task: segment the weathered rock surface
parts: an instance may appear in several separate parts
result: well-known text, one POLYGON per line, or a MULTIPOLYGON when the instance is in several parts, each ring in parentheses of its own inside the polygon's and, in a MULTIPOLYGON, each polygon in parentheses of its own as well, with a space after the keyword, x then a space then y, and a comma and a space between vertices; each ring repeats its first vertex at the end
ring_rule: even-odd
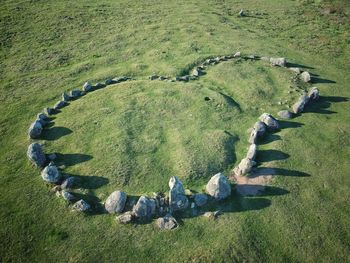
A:
POLYGON ((298 74, 301 74, 302 72, 302 70, 300 68, 296 67, 289 67, 288 69, 298 74))
POLYGON ((303 80, 305 82, 310 82, 311 80, 311 76, 309 72, 305 71, 303 73, 302 72, 300 76, 301 80, 303 80))
POLYGON ((290 111, 286 110, 283 110, 278 112, 278 116, 284 119, 290 119, 294 116, 293 115, 290 111))
POLYGON ((36 139, 40 137, 43 130, 43 128, 41 122, 38 120, 37 120, 31 124, 28 130, 28 136, 32 139, 36 139))
POLYGON ((177 177, 174 176, 170 178, 169 183, 170 190, 169 193, 169 203, 170 207, 174 210, 178 210, 185 209, 187 208, 189 203, 187 198, 185 194, 185 190, 182 183, 177 177))
POLYGON ((239 12, 239 16, 242 17, 246 16, 246 15, 243 9, 242 8, 239 12))
POLYGON ((55 112, 55 110, 53 108, 47 107, 48 108, 44 108, 43 112, 47 115, 49 116, 54 114, 55 112))
POLYGON ((114 191, 107 199, 105 203, 105 209, 106 209, 108 213, 121 213, 124 209, 127 197, 127 196, 124 192, 120 191, 114 191))
POLYGON ((231 186, 226 176, 225 177, 222 173, 218 173, 212 177, 209 181, 206 186, 206 190, 208 194, 218 200, 221 200, 227 198, 231 193, 231 186))
POLYGON ((86 92, 89 92, 93 90, 93 87, 90 82, 85 82, 83 86, 83 90, 86 92))
POLYGON ((58 101, 54 106, 53 109, 56 110, 63 108, 66 104, 67 103, 63 100, 58 101))
POLYGON ((141 196, 136 204, 133 209, 133 212, 136 217, 141 218, 151 218, 154 214, 155 216, 156 208, 156 203, 154 199, 148 198, 145 196, 141 196))
POLYGON ((257 131, 253 128, 250 133, 248 140, 249 143, 254 144, 258 141, 257 140, 258 135, 257 131))
POLYGON ((248 158, 243 158, 245 159, 242 159, 238 166, 234 169, 234 173, 238 175, 244 175, 250 173, 254 165, 256 164, 255 161, 252 160, 248 158))
POLYGON ((153 74, 150 76, 149 77, 150 80, 155 80, 159 78, 160 77, 156 74, 153 74))
POLYGON ((318 100, 320 95, 319 89, 316 87, 312 87, 308 94, 309 99, 312 100, 318 100))
POLYGON ((199 207, 206 205, 206 204, 208 200, 208 196, 205 194, 194 194, 193 197, 195 204, 199 207))
POLYGON ((179 225, 178 224, 176 220, 171 214, 168 214, 161 218, 158 218, 156 222, 156 223, 159 228, 163 230, 170 230, 175 228, 179 225))
POLYGON ((76 182, 76 181, 75 177, 72 176, 67 178, 62 182, 61 187, 61 189, 70 189, 74 187, 76 182))
POLYGON ((80 200, 75 203, 74 204, 72 208, 74 210, 80 212, 88 212, 86 211, 90 210, 90 206, 87 202, 82 199, 80 200))
POLYGON ((251 159, 249 160, 254 160, 256 156, 257 149, 257 145, 255 144, 251 144, 248 150, 246 158, 251 159))
POLYGON ((61 179, 62 177, 56 166, 52 163, 49 164, 49 165, 45 167, 41 173, 41 177, 42 177, 44 181, 51 183, 58 183, 61 179))
POLYGON ((81 96, 82 94, 80 90, 75 89, 73 90, 72 90, 70 94, 70 98, 71 98, 75 99, 81 96))
POLYGON ((67 191, 63 190, 60 192, 60 194, 63 198, 64 199, 70 202, 72 202, 76 199, 74 195, 71 193, 67 191))
POLYGON ((259 118, 260 121, 264 123, 267 127, 269 129, 274 130, 278 130, 279 128, 279 124, 277 120, 271 115, 267 113, 263 113, 259 118))
POLYGON ((296 114, 301 113, 304 109, 305 105, 308 103, 309 99, 309 97, 305 94, 301 96, 298 100, 292 107, 293 112, 296 114))
POLYGON ((66 102, 70 100, 70 97, 65 91, 62 95, 62 100, 66 102))
POLYGON ((270 63, 275 66, 286 67, 286 64, 287 62, 285 58, 270 58, 270 63))
POLYGON ((127 212, 126 212, 116 217, 117 222, 122 223, 120 224, 124 224, 131 223, 133 221, 134 217, 133 213, 129 211, 127 212))
POLYGON ((196 68, 194 70, 193 68, 192 75, 193 76, 198 77, 202 75, 203 74, 201 70, 202 69, 196 68))
POLYGON ((30 161, 38 167, 44 167, 46 163, 46 157, 44 153, 41 145, 37 143, 33 143, 29 145, 27 152, 27 156, 30 161))
POLYGON ((38 121, 39 120, 48 121, 49 117, 44 113, 38 113, 37 116, 38 121))
POLYGON ((241 57, 241 52, 236 52, 233 57, 235 58, 240 57, 241 57))
POLYGON ((213 212, 205 212, 203 215, 203 216, 208 218, 211 219, 216 219, 221 213, 221 211, 215 211, 213 212))
POLYGON ((98 89, 106 87, 106 85, 102 83, 97 83, 94 85, 94 89, 98 89))
POLYGON ((255 129, 257 133, 257 135, 258 137, 262 137, 265 133, 266 131, 266 127, 265 123, 264 123, 260 121, 259 121, 255 123, 253 129, 255 129))

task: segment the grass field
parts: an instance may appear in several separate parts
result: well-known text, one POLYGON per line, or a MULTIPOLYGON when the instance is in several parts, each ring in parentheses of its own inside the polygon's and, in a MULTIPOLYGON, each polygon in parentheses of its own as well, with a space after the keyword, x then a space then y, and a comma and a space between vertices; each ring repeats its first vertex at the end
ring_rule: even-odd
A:
POLYGON ((0 12, 0 254, 0 262, 300 262, 350 262, 349 158, 350 154, 350 88, 350 3, 346 1, 295 1, 287 0, 251 1, 105 1, 2 1, 0 12), (234 191, 230 199, 218 205, 225 213, 216 220, 185 215, 177 216, 181 226, 174 231, 162 232, 153 223, 122 225, 115 222, 115 216, 97 213, 88 215, 73 213, 65 202, 55 196, 26 158, 26 151, 30 142, 26 134, 29 125, 44 107, 53 106, 64 91, 79 87, 87 80, 94 82, 125 75, 138 79, 95 91, 73 102, 54 118, 54 125, 43 134, 45 151, 61 153, 57 161, 63 173, 80 176, 86 188, 79 193, 94 202, 103 202, 110 192, 121 189, 132 195, 149 194, 156 191, 167 191, 169 178, 174 175, 179 176, 187 188, 201 192, 209 178, 216 172, 224 171, 226 176, 246 153, 248 130, 262 112, 276 113, 292 104, 301 92, 289 82, 293 74, 286 69, 272 67, 262 61, 232 60, 210 67, 200 79, 186 83, 174 83, 146 80, 151 73, 172 76, 185 74, 197 62, 211 56, 231 54, 237 51, 250 55, 283 57, 315 74, 314 83, 320 90, 322 97, 297 118, 282 122, 282 130, 268 136, 259 147, 258 157, 259 167, 273 167, 276 175, 264 195, 243 198, 234 191), (236 15, 243 8, 249 16, 240 18, 236 15))

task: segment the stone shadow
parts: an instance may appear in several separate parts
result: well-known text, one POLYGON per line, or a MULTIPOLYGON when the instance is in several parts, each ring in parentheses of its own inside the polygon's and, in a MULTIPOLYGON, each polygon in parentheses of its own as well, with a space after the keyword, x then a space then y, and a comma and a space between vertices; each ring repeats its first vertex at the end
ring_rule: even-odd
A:
POLYGON ((254 184, 238 184, 240 185, 236 185, 236 189, 239 194, 243 196, 277 196, 284 195, 290 193, 289 191, 282 188, 271 186, 262 185, 254 184))
POLYGON ((332 80, 316 77, 312 76, 311 81, 311 83, 315 84, 319 84, 323 83, 328 84, 333 84, 337 82, 332 80))
POLYGON ((57 140, 62 137, 71 134, 73 131, 71 129, 64 127, 59 126, 55 126, 48 129, 44 129, 42 133, 42 139, 50 141, 57 140))
POLYGON ((304 124, 299 122, 295 122, 282 120, 278 120, 280 127, 280 129, 296 128, 302 127, 304 124))
POLYGON ((56 155, 55 164, 56 162, 58 166, 63 165, 67 166, 65 167, 71 166, 84 162, 91 160, 94 157, 90 155, 75 153, 77 154, 67 154, 57 153, 56 155))
POLYGON ((267 175, 276 176, 283 176, 302 177, 310 177, 311 175, 307 173, 295 170, 290 170, 282 168, 261 167, 260 167, 258 167, 254 169, 254 173, 249 177, 255 178, 254 177, 267 175))
POLYGON ((327 114, 331 114, 338 113, 327 109, 331 106, 332 103, 348 102, 350 98, 338 96, 320 96, 318 100, 311 103, 306 106, 303 113, 312 113, 327 114))
POLYGON ((260 145, 265 145, 275 141, 281 140, 281 136, 276 134, 267 133, 263 138, 259 138, 257 144, 260 145))
POLYGON ((290 157, 290 155, 281 151, 277 150, 273 150, 271 149, 269 150, 258 150, 257 153, 256 159, 257 163, 269 162, 271 161, 284 160, 290 157))
POLYGON ((70 188, 73 189, 83 188, 86 189, 97 189, 109 183, 109 179, 101 176, 90 176, 76 175, 68 173, 64 173, 65 177, 65 178, 72 177, 74 178, 74 185, 70 188))
POLYGON ((307 69, 314 69, 313 67, 304 65, 302 64, 287 62, 286 65, 288 67, 297 67, 307 69))

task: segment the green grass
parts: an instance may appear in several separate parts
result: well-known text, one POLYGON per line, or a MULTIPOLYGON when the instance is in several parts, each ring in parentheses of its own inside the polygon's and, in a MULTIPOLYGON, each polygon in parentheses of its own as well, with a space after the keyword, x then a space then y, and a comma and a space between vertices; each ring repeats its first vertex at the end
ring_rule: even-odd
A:
POLYGON ((350 7, 348 1, 214 1, 207 3, 203 1, 106 1, 47 2, 37 1, 3 1, 0 10, 0 235, 0 261, 5 262, 81 262, 104 261, 158 262, 169 261, 279 262, 350 261, 349 207, 349 110, 350 28, 349 23, 350 7), (86 80, 98 81, 125 74, 139 80, 116 85, 91 93, 72 103, 56 116, 55 125, 45 132, 45 150, 64 154, 58 158, 63 172, 81 176, 86 189, 80 193, 102 202, 111 191, 120 188, 134 195, 166 190, 169 177, 176 174, 192 189, 201 190, 212 173, 223 170, 227 174, 246 152, 247 130, 263 111, 275 114, 295 101, 300 91, 289 87, 292 74, 284 69, 270 67, 262 62, 231 61, 210 67, 200 80, 188 83, 169 83, 145 80, 152 73, 174 76, 187 72, 194 63, 207 57, 232 53, 238 50, 250 54, 287 57, 291 62, 312 67, 311 72, 320 75, 316 84, 323 97, 299 117, 283 124, 284 130, 269 136, 260 147, 260 167, 275 167, 277 172, 271 188, 261 197, 241 197, 236 194, 219 206, 226 212, 217 221, 211 221, 201 217, 182 216, 180 229, 163 233, 153 224, 120 226, 110 215, 83 215, 72 213, 65 203, 56 197, 42 181, 37 170, 30 165, 25 156, 29 142, 25 132, 38 111, 57 102, 63 91, 82 86, 86 80), (242 8, 249 11, 250 17, 238 18, 237 13, 242 8), (322 9, 331 7, 337 12, 323 16, 322 9), (212 101, 203 100, 208 95, 212 101))

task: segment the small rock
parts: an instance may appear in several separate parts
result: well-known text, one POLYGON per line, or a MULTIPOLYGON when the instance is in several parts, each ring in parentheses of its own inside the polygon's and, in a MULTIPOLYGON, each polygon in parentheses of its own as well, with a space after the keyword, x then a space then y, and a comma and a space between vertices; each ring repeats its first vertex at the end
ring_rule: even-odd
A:
POLYGON ((209 181, 206 186, 206 190, 210 196, 214 197, 215 199, 220 200, 227 198, 231 193, 231 186, 227 178, 222 173, 218 173, 212 177, 209 181))
POLYGON ((105 209, 106 209, 108 213, 119 213, 123 211, 126 202, 127 196, 124 192, 120 191, 114 191, 107 199, 105 203, 105 209))
POLYGON ((240 57, 241 57, 241 52, 236 52, 233 57, 235 58, 240 57))
POLYGON ((317 100, 319 99, 319 95, 320 93, 318 88, 316 87, 312 87, 308 94, 309 99, 312 100, 317 100))
POLYGON ((194 69, 192 72, 192 76, 199 77, 201 74, 202 76, 202 71, 198 68, 194 69))
POLYGON ((105 81, 105 85, 111 85, 117 83, 112 79, 108 79, 105 81))
POLYGON ((157 219, 156 223, 159 228, 163 230, 170 230, 175 228, 179 225, 178 224, 176 220, 171 214, 167 214, 166 216, 157 219))
POLYGON ((252 129, 249 136, 248 141, 249 143, 254 144, 257 142, 258 133, 257 132, 255 129, 252 129))
POLYGON ((71 193, 64 190, 63 189, 60 193, 61 196, 66 200, 70 202, 72 202, 76 199, 74 195, 71 193))
POLYGON ((254 161, 256 154, 257 148, 256 144, 251 144, 248 150, 246 158, 247 158, 254 161))
POLYGON ((97 83, 94 85, 94 89, 98 89, 106 87, 106 85, 102 83, 97 83))
POLYGON ((300 68, 296 67, 292 67, 288 68, 288 69, 298 74, 301 74, 302 72, 302 70, 300 68))
POLYGON ((254 129, 256 130, 257 134, 258 137, 262 137, 265 133, 266 131, 266 127, 265 123, 264 123, 260 121, 256 122, 254 125, 254 129))
POLYGON ((311 81, 311 76, 309 72, 305 71, 300 75, 300 76, 303 81, 306 82, 306 83, 311 81))
POLYGON ((207 203, 208 199, 208 196, 205 194, 196 194, 193 196, 195 204, 199 207, 203 206, 207 203))
POLYGON ((73 90, 72 90, 70 94, 70 98, 76 99, 77 98, 81 96, 82 95, 80 90, 75 89, 73 90))
POLYGON ((286 67, 287 62, 285 58, 270 58, 270 63, 274 66, 286 67))
POLYGON ((290 111, 286 110, 283 110, 278 112, 278 116, 284 119, 290 119, 294 116, 293 115, 290 111))
POLYGON ((57 157, 58 156, 54 153, 50 154, 48 154, 47 157, 50 161, 54 161, 57 157))
POLYGON ((239 16, 242 17, 246 16, 246 15, 243 9, 241 9, 239 13, 239 16))
POLYGON ((186 75, 181 77, 180 76, 179 81, 181 81, 188 82, 190 80, 190 76, 186 75))
POLYGON ((92 91, 93 89, 93 87, 90 82, 85 82, 83 86, 83 91, 88 92, 92 91))
POLYGON ((62 100, 59 101, 54 105, 53 109, 56 110, 63 108, 66 104, 66 102, 62 100))
POLYGON ((133 216, 132 212, 128 211, 129 212, 126 212, 116 217, 117 222, 121 223, 122 224, 126 224, 132 222, 133 218, 134 220, 134 214, 133 216))
POLYGON ((62 182, 61 187, 61 189, 70 189, 74 187, 76 179, 75 181, 75 177, 71 176, 67 178, 62 182))
POLYGON ((211 219, 215 219, 222 213, 219 211, 215 211, 213 212, 205 212, 203 215, 203 216, 208 218, 211 219))
POLYGON ((45 167, 43 171, 41 173, 41 177, 42 177, 44 181, 51 183, 58 183, 61 179, 62 177, 56 166, 52 163, 49 164, 49 165, 45 167))
POLYGON ((256 164, 255 161, 252 160, 247 158, 243 158, 245 159, 242 159, 238 166, 234 169, 234 173, 237 175, 244 175, 250 173, 254 165, 256 164))
POLYGON ((44 113, 38 113, 37 115, 37 119, 40 120, 46 121, 50 118, 44 113))
POLYGON ((264 61, 270 61, 270 58, 268 57, 261 57, 260 59, 264 61))
POLYGON ((43 130, 43 129, 42 125, 40 121, 37 120, 31 124, 28 130, 28 136, 32 139, 36 139, 40 137, 43 130))
POLYGON ((174 176, 170 178, 169 183, 170 190, 169 193, 169 203, 170 207, 174 210, 178 210, 185 209, 187 208, 189 204, 188 199, 185 194, 185 190, 182 183, 177 177, 174 176))
POLYGON ((265 124, 270 130, 278 130, 279 128, 279 124, 277 120, 271 115, 267 113, 263 113, 259 118, 259 120, 265 124))
POLYGON ((41 145, 37 143, 33 143, 29 145, 27 152, 27 156, 30 161, 35 165, 38 167, 44 167, 46 162, 46 157, 44 153, 41 145))
POLYGON ((153 74, 150 76, 149 77, 150 80, 155 80, 159 78, 160 77, 156 74, 153 74))
POLYGON ((85 212, 89 210, 90 210, 90 206, 87 202, 82 199, 78 201, 72 206, 73 210, 80 212, 85 212))
POLYGON ((45 109, 43 110, 45 114, 49 116, 49 115, 53 115, 55 112, 56 111, 52 108, 48 107, 47 108, 43 108, 45 109))
POLYGON ((63 92, 62 96, 62 100, 66 102, 70 100, 70 96, 65 92, 63 92))

